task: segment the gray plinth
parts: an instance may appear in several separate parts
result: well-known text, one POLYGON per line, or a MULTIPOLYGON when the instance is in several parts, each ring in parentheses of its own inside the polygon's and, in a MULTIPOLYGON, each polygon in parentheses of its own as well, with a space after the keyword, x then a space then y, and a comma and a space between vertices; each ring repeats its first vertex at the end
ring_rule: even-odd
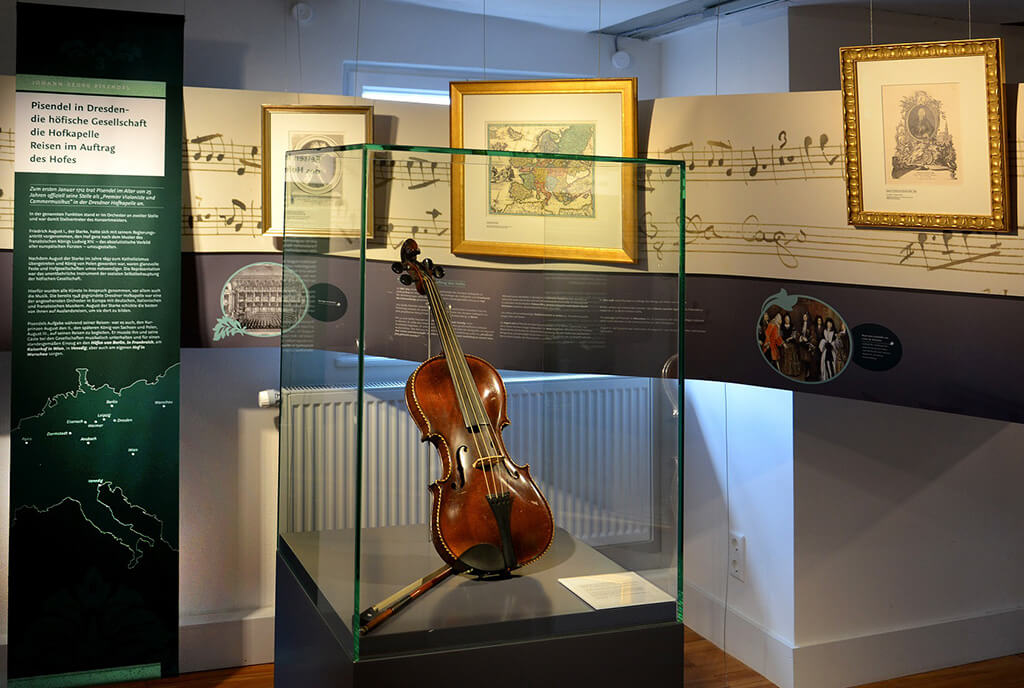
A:
MULTIPOLYGON (((548 667, 548 680, 563 672, 566 682, 586 679, 596 685, 621 685, 639 674, 623 670, 622 663, 630 664, 642 675, 661 675, 672 685, 682 684, 682 626, 675 622, 675 604, 665 603, 595 611, 560 584, 558 578, 624 571, 623 567, 559 529, 550 550, 538 561, 509 579, 482 581, 466 575, 450 577, 360 640, 360 662, 351 662, 352 633, 354 532, 346 531, 288 534, 279 540, 278 577, 276 685, 285 688, 316 686, 404 685, 432 667, 443 668, 457 660, 491 675, 496 663, 507 663, 510 651, 526 660, 557 664, 559 668, 548 667)), ((360 607, 366 608, 441 565, 421 526, 364 529, 361 547, 360 607)), ((518 660, 500 675, 509 679, 507 685, 532 685, 529 673, 521 673, 518 660)), ((506 686, 503 678, 489 685, 506 686)))

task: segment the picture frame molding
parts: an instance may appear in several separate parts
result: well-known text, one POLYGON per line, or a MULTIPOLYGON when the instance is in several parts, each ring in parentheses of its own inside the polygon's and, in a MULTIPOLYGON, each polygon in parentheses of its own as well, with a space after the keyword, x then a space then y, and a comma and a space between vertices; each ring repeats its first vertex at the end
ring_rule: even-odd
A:
MULTIPOLYGON (((452 253, 461 254, 560 260, 574 260, 619 263, 635 263, 638 259, 638 244, 636 167, 627 163, 622 167, 623 175, 621 189, 621 245, 615 248, 470 240, 466 239, 465 166, 453 158, 451 182, 452 253)), ((512 81, 475 81, 450 83, 450 147, 466 149, 463 97, 479 95, 506 96, 548 94, 620 94, 622 150, 614 154, 595 150, 595 154, 610 157, 637 158, 637 80, 633 78, 600 78, 596 79, 563 79, 512 81)))
POLYGON ((841 87, 845 151, 845 168, 848 220, 854 226, 932 229, 940 230, 1009 232, 1010 226, 1007 156, 1002 39, 995 38, 934 42, 845 47, 840 48, 841 87), (989 215, 916 212, 887 212, 865 209, 861 134, 862 125, 859 108, 859 88, 857 64, 871 61, 897 61, 930 58, 958 58, 979 55, 985 58, 985 106, 988 148, 987 155, 991 211, 989 215))
MULTIPOLYGON (((364 134, 365 140, 345 143, 373 143, 373 125, 374 109, 372 105, 282 104, 263 104, 261 108, 261 160, 262 182, 262 217, 263 235, 268 236, 283 236, 283 228, 272 227, 274 197, 271 186, 271 169, 274 164, 283 165, 286 151, 274 151, 271 146, 272 134, 272 120, 274 114, 330 114, 349 115, 362 114, 365 120, 364 134), (280 160, 275 161, 275 153, 279 153, 280 160)), ((368 237, 372 236, 373 228, 373 217, 372 194, 368 194, 366 201, 366 233, 368 237)), ((350 236, 326 229, 322 231, 304 230, 300 232, 295 232, 295 236, 350 236)))

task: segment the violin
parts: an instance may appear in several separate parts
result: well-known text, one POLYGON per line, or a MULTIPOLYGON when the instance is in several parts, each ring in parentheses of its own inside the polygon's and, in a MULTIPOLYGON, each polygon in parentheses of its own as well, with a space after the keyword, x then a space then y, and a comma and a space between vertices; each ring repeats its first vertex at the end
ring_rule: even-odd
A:
POLYGON ((429 259, 417 260, 420 251, 414 239, 407 239, 401 247, 401 261, 391 265, 404 285, 415 284, 418 292, 427 298, 442 346, 442 353, 423 362, 411 375, 404 390, 407 406, 422 434, 436 449, 441 462, 443 477, 428 486, 432 496, 430 527, 432 543, 440 556, 455 572, 502 576, 541 557, 551 545, 554 529, 550 507, 530 474, 529 467, 511 460, 500 433, 510 422, 506 414, 507 391, 497 370, 483 359, 464 353, 457 339, 444 302, 434 280, 443 278, 444 270, 429 259))

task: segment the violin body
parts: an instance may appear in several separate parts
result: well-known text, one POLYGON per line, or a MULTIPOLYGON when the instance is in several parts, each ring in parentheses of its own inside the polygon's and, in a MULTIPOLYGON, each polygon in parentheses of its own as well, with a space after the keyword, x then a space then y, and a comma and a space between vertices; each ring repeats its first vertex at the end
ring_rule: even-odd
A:
POLYGON ((514 463, 509 457, 501 436, 502 429, 510 423, 506 413, 506 389, 495 367, 477 357, 465 354, 465 361, 488 421, 487 425, 467 423, 457 399, 456 386, 444 354, 429 359, 419 366, 406 383, 405 397, 409 410, 423 435, 436 448, 442 464, 442 477, 428 487, 433 497, 430 521, 431 539, 440 557, 456 571, 469 571, 480 574, 502 574, 536 560, 550 547, 554 529, 550 507, 531 477, 528 466, 514 463))

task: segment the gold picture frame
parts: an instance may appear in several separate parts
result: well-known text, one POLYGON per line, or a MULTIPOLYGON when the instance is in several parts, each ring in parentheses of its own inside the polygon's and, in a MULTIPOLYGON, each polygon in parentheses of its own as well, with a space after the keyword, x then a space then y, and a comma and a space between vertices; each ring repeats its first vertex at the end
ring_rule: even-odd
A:
POLYGON ((848 220, 851 225, 967 231, 1010 232, 1002 45, 1001 38, 923 43, 845 47, 840 52, 846 167, 848 220))
MULTIPOLYGON (((527 202, 524 194, 513 197, 502 186, 516 181, 516 161, 538 162, 542 158, 491 157, 486 165, 470 165, 468 159, 452 163, 452 253, 463 254, 628 263, 638 260, 636 173, 634 164, 586 161, 591 165, 589 181, 585 170, 566 171, 576 160, 545 160, 545 184, 565 184, 556 194, 539 192, 527 202)), ((636 115, 637 87, 635 78, 619 79, 596 79, 451 82, 450 141, 453 148, 518 150, 535 153, 541 136, 557 141, 555 153, 635 158, 637 149, 636 115)))
MULTIPOLYGON (((263 234, 282 237, 286 205, 288 205, 289 236, 360 236, 362 230, 358 206, 352 199, 361 198, 361 174, 343 174, 344 170, 337 157, 331 156, 331 170, 306 183, 286 170, 287 151, 373 142, 373 106, 299 105, 263 105, 261 118, 262 128, 262 148, 263 234)), ((372 193, 366 199, 366 234, 372 238, 373 225, 372 193)), ((312 162, 319 162, 311 155, 312 162)))

